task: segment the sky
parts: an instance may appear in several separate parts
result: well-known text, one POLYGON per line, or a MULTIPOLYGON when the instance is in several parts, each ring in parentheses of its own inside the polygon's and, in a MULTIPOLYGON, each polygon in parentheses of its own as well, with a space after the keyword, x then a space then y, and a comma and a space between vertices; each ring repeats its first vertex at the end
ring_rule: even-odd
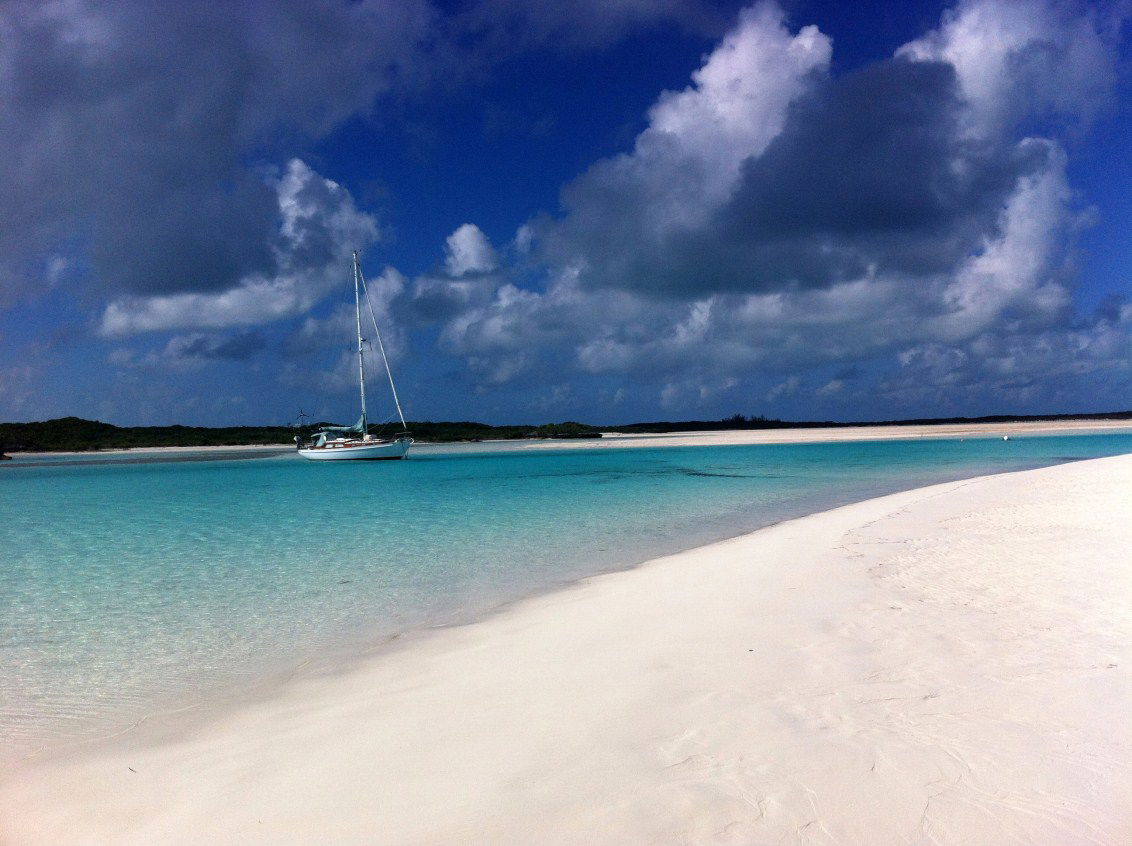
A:
MULTIPOLYGON (((572 419, 597 424, 757 415, 783 419, 862 420, 1132 409, 1132 56, 1129 2, 962 0, 958 3, 686 0, 459 0, 278 0, 267 2, 0 0, 0 389, 0 420, 23 421, 74 415, 124 425, 259 425, 291 423, 299 413, 348 423, 357 415, 351 251, 357 250, 408 419, 532 423, 572 419)), ((379 367, 370 367, 370 420, 394 415, 379 367)))

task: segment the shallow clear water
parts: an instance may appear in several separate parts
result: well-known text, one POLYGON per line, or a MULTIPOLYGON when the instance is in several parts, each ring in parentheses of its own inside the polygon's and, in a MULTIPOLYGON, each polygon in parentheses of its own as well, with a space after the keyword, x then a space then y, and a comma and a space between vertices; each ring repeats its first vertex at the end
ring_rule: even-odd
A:
POLYGON ((466 620, 499 604, 573 579, 740 533, 781 520, 872 496, 953 479, 1132 451, 1132 434, 1042 437, 681 448, 531 450, 519 445, 456 448, 416 447, 409 462, 313 463, 288 454, 252 460, 168 461, 159 457, 19 459, 0 469, 0 745, 28 749, 51 737, 74 736, 130 723, 153 707, 192 698, 319 653, 425 625, 466 620))

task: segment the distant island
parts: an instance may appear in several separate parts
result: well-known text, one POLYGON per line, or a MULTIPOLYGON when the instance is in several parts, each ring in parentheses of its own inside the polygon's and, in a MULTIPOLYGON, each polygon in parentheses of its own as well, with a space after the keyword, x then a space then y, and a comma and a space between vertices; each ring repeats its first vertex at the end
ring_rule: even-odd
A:
MULTIPOLYGON (((720 420, 665 421, 600 427, 571 421, 538 425, 492 425, 474 422, 408 422, 408 429, 419 441, 439 443, 540 438, 559 439, 600 438, 603 431, 629 434, 732 430, 915 425, 946 425, 1013 422, 1081 420, 1132 420, 1132 410, 1098 413, 1041 415, 998 415, 977 417, 924 418, 881 421, 789 421, 737 414, 720 420)), ((160 447, 202 447, 264 445, 291 445, 298 430, 292 426, 199 427, 176 425, 169 426, 125 427, 74 417, 67 417, 38 422, 0 424, 0 460, 9 452, 91 451, 110 449, 138 449, 160 447)))
MULTIPOLYGON (((177 425, 166 426, 124 427, 76 417, 66 417, 39 422, 19 423, 0 423, 0 455, 6 452, 94 451, 109 449, 136 449, 162 447, 208 447, 262 445, 292 445, 300 429, 293 426, 200 427, 177 425)), ((428 442, 470 442, 486 440, 536 438, 599 438, 602 434, 596 427, 574 422, 533 425, 494 426, 473 422, 424 422, 409 422, 408 428, 416 439, 428 442)), ((302 431, 308 432, 323 425, 336 425, 325 421, 302 427, 302 431)))

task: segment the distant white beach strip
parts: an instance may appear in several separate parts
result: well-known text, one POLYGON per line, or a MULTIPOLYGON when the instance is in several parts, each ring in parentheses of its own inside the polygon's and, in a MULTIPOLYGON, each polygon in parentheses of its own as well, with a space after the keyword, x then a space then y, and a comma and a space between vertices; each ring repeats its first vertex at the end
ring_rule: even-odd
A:
POLYGON ((270 695, 180 726, 169 716, 115 739, 23 764, 0 785, 0 842, 656 843, 661 842, 1132 843, 1132 672, 1132 454, 922 488, 816 514, 529 599, 472 625, 422 632, 332 671, 302 673, 270 695))

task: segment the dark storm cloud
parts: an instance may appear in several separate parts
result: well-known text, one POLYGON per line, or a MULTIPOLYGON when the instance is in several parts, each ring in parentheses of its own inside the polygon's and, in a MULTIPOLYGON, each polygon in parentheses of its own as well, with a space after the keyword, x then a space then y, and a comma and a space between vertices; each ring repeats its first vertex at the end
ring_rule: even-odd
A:
POLYGON ((948 272, 994 228, 996 218, 1019 177, 1044 167, 1043 148, 1003 145, 963 136, 959 120, 961 104, 952 65, 896 59, 828 83, 797 104, 784 131, 762 156, 748 161, 735 194, 715 222, 737 259, 745 257, 744 245, 752 245, 744 278, 754 283, 795 282, 818 286, 871 272, 919 275, 948 272))
POLYGON ((880 231, 900 233, 946 229, 973 210, 979 215, 1013 185, 1014 175, 1010 160, 985 145, 959 139, 957 117, 960 106, 954 69, 949 64, 898 60, 881 63, 825 85, 798 103, 785 129, 762 157, 747 162, 741 186, 724 216, 766 237, 788 237, 826 232, 850 236, 880 231))
POLYGON ((143 293, 221 290, 248 273, 272 274, 276 268, 270 247, 278 211, 274 191, 257 178, 234 174, 237 185, 196 185, 168 186, 159 191, 156 186, 115 186, 115 196, 97 208, 90 223, 90 256, 94 272, 111 290, 143 293))
MULTIPOLYGON (((746 159, 731 197, 697 226, 630 233, 584 244, 589 264, 582 283, 598 287, 620 287, 654 295, 685 297, 721 292, 755 292, 826 286, 871 274, 894 273, 911 277, 948 273, 995 231, 996 220, 1019 178, 1047 166, 1046 148, 1039 145, 1019 145, 966 136, 961 125, 962 103, 951 64, 894 59, 816 86, 791 107, 784 128, 762 154, 746 159)), ((592 179, 579 187, 589 193, 577 206, 624 207, 625 219, 633 219, 631 207, 643 197, 600 192, 617 186, 592 179)), ((669 172, 658 176, 657 187, 667 191, 672 180, 695 181, 694 175, 669 172)), ((567 227, 584 234, 586 228, 568 220, 567 227)))
POLYGON ((264 3, 9 3, 0 14, 0 124, 12 164, 0 176, 1 255, 0 284, 11 298, 38 283, 51 259, 61 255, 71 267, 86 267, 101 287, 117 292, 147 293, 221 289, 250 273, 274 271, 270 241, 278 213, 274 190, 248 165, 276 150, 279 137, 317 138, 350 114, 366 110, 409 60, 431 17, 426 4, 409 2, 304 2, 264 3))
MULTIPOLYGON (((563 50, 608 45, 635 27, 665 19, 698 31, 721 27, 722 19, 700 4, 632 0, 575 7, 479 0, 446 15, 427 0, 280 0, 261 2, 99 3, 88 0, 55 4, 17 0, 0 5, 0 130, 9 164, 0 175, 0 307, 49 284, 94 284, 96 291, 138 295, 220 291, 251 275, 270 276, 279 271, 271 239, 278 226, 276 195, 258 165, 279 166, 354 115, 370 113, 381 94, 424 93, 440 82, 446 87, 476 76, 493 61, 552 42, 563 50)), ((313 232, 304 247, 328 255, 328 245, 313 232)), ((288 263, 320 266, 318 258, 288 263)))

